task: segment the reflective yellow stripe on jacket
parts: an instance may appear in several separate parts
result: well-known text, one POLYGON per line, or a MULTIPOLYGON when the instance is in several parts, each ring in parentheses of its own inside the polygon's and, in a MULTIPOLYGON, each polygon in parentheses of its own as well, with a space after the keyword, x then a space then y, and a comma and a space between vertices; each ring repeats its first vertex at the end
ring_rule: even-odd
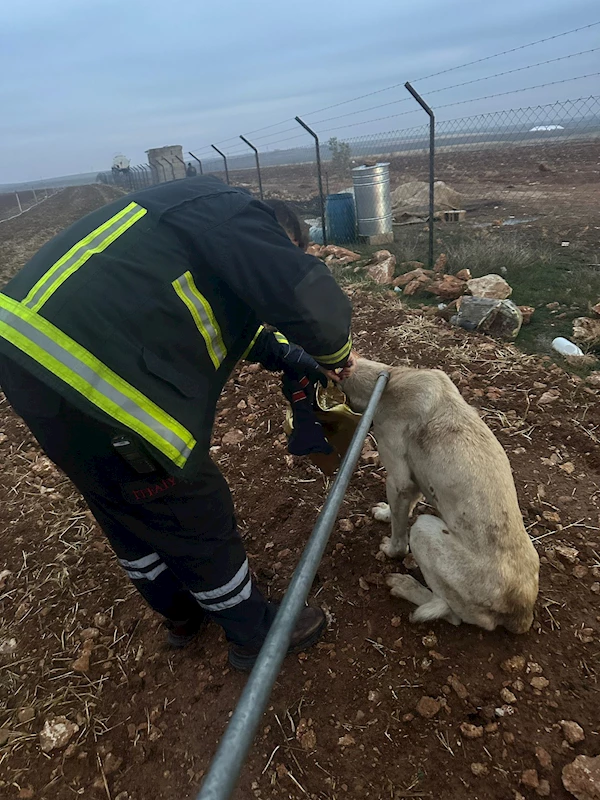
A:
POLYGON ((352 348, 352 340, 350 336, 345 345, 337 351, 335 353, 321 356, 313 356, 319 363, 326 364, 335 364, 344 360, 347 359, 351 352, 352 348))
POLYGON ((5 295, 0 294, 0 335, 74 389, 107 414, 135 432, 179 467, 184 466, 196 443, 191 433, 137 389, 128 383, 99 360, 95 356, 48 321, 24 305, 5 295))
POLYGON ((146 209, 133 202, 127 206, 90 233, 83 239, 70 248, 34 285, 22 303, 34 311, 38 311, 55 291, 76 271, 82 266, 95 254, 102 252, 113 242, 147 213, 146 209))
POLYGON ((217 370, 228 354, 223 340, 221 331, 209 302, 196 287, 192 274, 188 271, 171 283, 178 295, 188 309, 198 329, 204 340, 211 360, 217 370))

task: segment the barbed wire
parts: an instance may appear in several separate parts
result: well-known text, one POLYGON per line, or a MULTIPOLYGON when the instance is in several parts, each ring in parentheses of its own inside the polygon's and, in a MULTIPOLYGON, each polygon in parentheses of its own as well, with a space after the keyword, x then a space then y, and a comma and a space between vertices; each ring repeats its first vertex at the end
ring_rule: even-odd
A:
MULTIPOLYGON (((600 25, 600 20, 586 25, 582 26, 512 48, 503 51, 417 78, 412 79, 412 83, 426 80, 500 57, 586 30, 600 25)), ((391 90, 403 86, 405 81, 380 89, 321 108, 311 112, 305 112, 302 116, 307 117, 391 90)), ((244 135, 248 136, 289 123, 289 118, 249 131, 244 135)), ((238 139, 240 137, 234 136, 215 142, 215 144, 225 144, 238 139)), ((295 128, 289 128, 283 131, 278 131, 271 135, 281 135, 295 128)), ((200 152, 210 149, 210 147, 203 147, 200 152)), ((406 102, 408 98, 393 102, 406 102)), ((361 110, 349 113, 362 113, 361 110)), ((390 104, 383 104, 379 107, 383 107, 390 104)), ((269 137, 257 137, 263 139, 269 137)))

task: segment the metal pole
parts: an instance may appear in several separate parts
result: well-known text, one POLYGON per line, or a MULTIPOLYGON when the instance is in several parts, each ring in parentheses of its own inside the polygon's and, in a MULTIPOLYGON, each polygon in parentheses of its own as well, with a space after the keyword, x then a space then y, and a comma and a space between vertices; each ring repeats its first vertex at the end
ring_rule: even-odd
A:
POLYGON ((358 425, 349 448, 315 525, 280 607, 209 768, 196 800, 227 800, 235 788, 245 758, 250 748, 287 650, 296 621, 311 587, 354 469, 359 457, 379 401, 389 378, 389 372, 382 371, 379 375, 366 409, 358 425))
POLYGON ((428 223, 429 231, 429 244, 428 265, 431 270, 434 264, 434 192, 435 170, 435 117, 433 111, 408 81, 404 86, 429 116, 430 122, 429 163, 429 219, 428 223))
POLYGON ((223 158, 225 170, 226 178, 226 182, 228 185, 230 184, 228 168, 227 158, 223 152, 218 149, 215 145, 211 145, 212 148, 223 158))
MULTIPOLYGON (((161 156, 161 160, 168 164, 171 170, 172 175, 172 179, 175 180, 175 173, 173 163, 167 159, 161 156)), ((166 173, 165 171, 165 175, 166 177, 166 173)))
POLYGON ((327 246, 327 238, 325 212, 325 199, 323 187, 319 138, 317 134, 298 116, 294 118, 315 140, 318 180, 321 210, 321 216, 323 236, 323 244, 327 246))
POLYGON ((37 198, 36 191, 35 189, 32 189, 33 196, 34 200, 34 204, 37 204, 38 202, 37 198))
POLYGON ((15 195, 19 210, 19 214, 23 213, 22 212, 22 207, 21 202, 19 196, 17 192, 15 192, 15 195))
POLYGON ((187 177, 186 172, 186 165, 184 160, 177 155, 175 153, 175 158, 181 162, 184 168, 184 178, 187 177))
POLYGON ((197 162, 199 166, 199 170, 201 175, 203 174, 203 169, 201 160, 190 151, 188 151, 189 155, 191 155, 197 162))
POLYGON ((261 200, 264 199, 262 182, 259 155, 258 149, 249 141, 242 135, 240 135, 240 139, 244 142, 254 151, 257 171, 259 188, 259 192, 261 200))

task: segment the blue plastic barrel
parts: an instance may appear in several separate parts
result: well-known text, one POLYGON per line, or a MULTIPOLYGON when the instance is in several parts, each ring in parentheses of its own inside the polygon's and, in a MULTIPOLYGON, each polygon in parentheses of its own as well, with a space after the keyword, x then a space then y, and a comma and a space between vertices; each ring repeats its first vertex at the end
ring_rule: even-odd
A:
POLYGON ((346 244, 356 241, 356 217, 354 200, 354 196, 350 193, 340 193, 328 195, 326 199, 326 221, 329 241, 334 244, 346 244))

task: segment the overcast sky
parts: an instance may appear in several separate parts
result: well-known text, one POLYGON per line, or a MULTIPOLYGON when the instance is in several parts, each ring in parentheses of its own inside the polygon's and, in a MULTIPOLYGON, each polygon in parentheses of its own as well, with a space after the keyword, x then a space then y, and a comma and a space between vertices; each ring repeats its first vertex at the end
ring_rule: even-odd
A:
MULTIPOLYGON (((359 114, 362 108, 405 98, 406 92, 402 87, 327 112, 313 113, 326 106, 394 84, 410 80, 599 20, 598 0, 505 0, 499 4, 477 0, 433 0, 410 3, 396 0, 304 0, 303 4, 269 0, 223 0, 213 3, 178 0, 0 0, 0 184, 110 168, 114 154, 124 153, 135 163, 145 162, 145 149, 175 143, 200 152, 210 144, 284 120, 278 128, 253 134, 262 147, 293 136, 288 121, 299 113, 326 135, 355 136, 365 133, 410 127, 423 121, 419 113, 375 122, 368 121, 411 109, 406 103, 359 114), (329 122, 317 121, 352 112, 352 116, 329 122)), ((425 96, 434 89, 600 46, 600 26, 416 84, 425 96)), ((600 71, 599 53, 593 53, 430 96, 433 106, 600 71)), ((440 110, 441 119, 600 93, 600 78, 594 78, 440 110)), ((225 143, 232 153, 241 151, 237 142, 225 143)), ((298 139, 278 146, 288 147, 302 142, 298 139)))

